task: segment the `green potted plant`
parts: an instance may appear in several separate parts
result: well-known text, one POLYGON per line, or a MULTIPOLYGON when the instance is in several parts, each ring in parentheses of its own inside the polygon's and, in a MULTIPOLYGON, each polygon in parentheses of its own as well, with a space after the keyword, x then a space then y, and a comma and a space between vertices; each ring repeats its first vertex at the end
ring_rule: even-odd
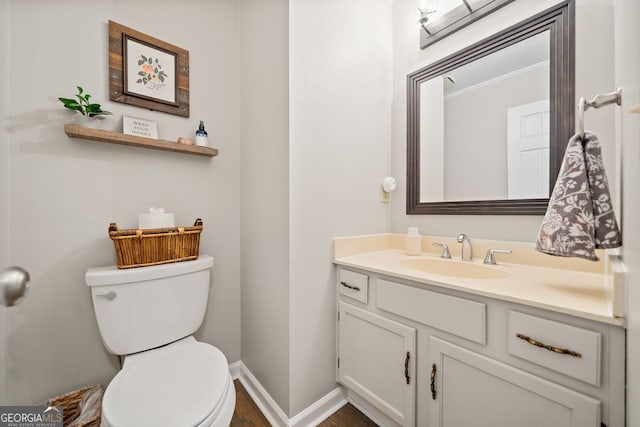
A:
POLYGON ((74 96, 77 99, 60 97, 59 100, 63 105, 67 109, 79 112, 81 116, 77 116, 72 121, 72 123, 89 127, 96 127, 99 123, 96 119, 101 118, 106 115, 110 115, 113 113, 102 109, 100 104, 90 102, 91 96, 89 93, 85 93, 83 87, 77 86, 78 93, 74 96))

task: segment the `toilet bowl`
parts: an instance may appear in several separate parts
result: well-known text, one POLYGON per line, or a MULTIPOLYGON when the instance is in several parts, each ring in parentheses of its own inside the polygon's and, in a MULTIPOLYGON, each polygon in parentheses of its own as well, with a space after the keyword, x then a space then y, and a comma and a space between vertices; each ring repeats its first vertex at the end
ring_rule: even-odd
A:
POLYGON ((105 392, 102 408, 102 425, 111 427, 122 426, 228 426, 235 407, 235 392, 225 356, 214 346, 198 342, 191 336, 170 345, 126 357, 122 369, 113 379, 105 392))
POLYGON ((213 258, 202 254, 197 260, 172 264, 121 270, 114 266, 96 268, 86 271, 86 284, 91 287, 94 308, 101 336, 106 349, 113 354, 124 355, 123 367, 106 388, 102 404, 102 426, 117 427, 179 427, 204 426, 225 427, 229 425, 235 408, 235 390, 226 358, 220 350, 209 344, 199 342, 191 335, 202 323, 206 306, 213 258))

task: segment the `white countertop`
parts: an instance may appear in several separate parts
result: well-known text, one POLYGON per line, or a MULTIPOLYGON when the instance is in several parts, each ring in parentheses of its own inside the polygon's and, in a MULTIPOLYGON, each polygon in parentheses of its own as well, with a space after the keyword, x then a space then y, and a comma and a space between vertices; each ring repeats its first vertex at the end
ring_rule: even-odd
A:
MULTIPOLYGON (((540 266, 502 262, 494 266, 483 266, 482 260, 466 261, 488 268, 496 268, 510 273, 509 278, 497 279, 473 279, 442 275, 417 270, 403 266, 400 261, 419 258, 440 260, 439 256, 429 253, 424 253, 420 256, 410 256, 400 249, 387 249, 346 256, 339 256, 333 259, 335 264, 369 271, 389 276, 440 287, 517 303, 619 326, 624 325, 624 319, 613 316, 604 274, 557 268, 548 268, 540 266)), ((450 260, 455 263, 463 261, 450 260)))

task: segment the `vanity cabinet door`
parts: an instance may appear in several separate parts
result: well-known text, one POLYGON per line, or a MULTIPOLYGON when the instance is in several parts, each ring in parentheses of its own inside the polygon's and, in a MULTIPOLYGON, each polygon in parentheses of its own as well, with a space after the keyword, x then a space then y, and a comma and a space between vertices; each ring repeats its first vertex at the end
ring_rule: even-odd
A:
POLYGON ((434 337, 430 337, 431 390, 429 397, 429 426, 448 427, 474 426, 483 427, 600 427, 600 402, 597 400, 492 359, 434 337))
POLYGON ((415 426, 415 391, 416 333, 415 329, 358 308, 343 302, 339 302, 339 344, 338 377, 341 383, 368 401, 400 425, 415 426))

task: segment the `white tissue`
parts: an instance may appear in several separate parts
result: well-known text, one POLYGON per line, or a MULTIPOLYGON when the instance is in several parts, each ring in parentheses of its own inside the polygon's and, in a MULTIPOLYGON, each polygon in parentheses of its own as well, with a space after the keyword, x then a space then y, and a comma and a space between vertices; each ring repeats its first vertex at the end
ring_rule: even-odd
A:
POLYGON ((166 228, 175 227, 175 215, 172 213, 165 213, 164 208, 160 207, 161 208, 149 207, 149 213, 138 213, 138 229, 162 228, 166 228))

